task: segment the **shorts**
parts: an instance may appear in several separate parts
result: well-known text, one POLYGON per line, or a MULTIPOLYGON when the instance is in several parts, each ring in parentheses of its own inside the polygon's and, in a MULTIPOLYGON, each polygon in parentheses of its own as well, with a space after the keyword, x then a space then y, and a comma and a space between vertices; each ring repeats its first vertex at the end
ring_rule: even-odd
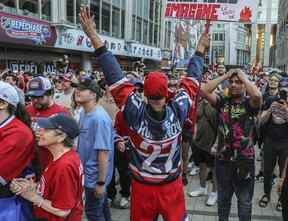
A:
POLYGON ((131 197, 131 221, 156 221, 159 215, 161 215, 165 221, 188 221, 188 217, 186 213, 184 193, 183 188, 182 180, 180 177, 176 180, 166 184, 156 185, 151 185, 143 184, 132 179, 131 197))
POLYGON ((200 163, 205 163, 210 168, 214 167, 215 157, 208 152, 205 151, 199 148, 195 147, 193 150, 193 158, 196 165, 199 166, 200 163))

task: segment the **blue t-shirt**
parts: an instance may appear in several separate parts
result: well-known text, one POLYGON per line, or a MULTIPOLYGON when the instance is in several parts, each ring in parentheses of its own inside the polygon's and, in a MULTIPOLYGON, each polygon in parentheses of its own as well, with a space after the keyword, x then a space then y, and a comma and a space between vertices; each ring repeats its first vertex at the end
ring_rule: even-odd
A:
POLYGON ((114 130, 111 118, 104 109, 104 108, 98 105, 93 112, 87 113, 83 110, 80 114, 80 132, 77 152, 79 153, 84 169, 84 173, 85 177, 84 186, 90 188, 95 188, 98 177, 99 170, 98 168, 97 151, 102 150, 109 151, 109 160, 108 164, 106 180, 105 179, 106 186, 109 184, 112 178, 113 171, 114 153, 114 130))

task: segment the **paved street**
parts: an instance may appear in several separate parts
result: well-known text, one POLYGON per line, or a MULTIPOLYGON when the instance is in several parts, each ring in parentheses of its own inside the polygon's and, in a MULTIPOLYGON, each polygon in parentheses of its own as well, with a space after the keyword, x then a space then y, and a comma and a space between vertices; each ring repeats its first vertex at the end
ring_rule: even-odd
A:
MULTIPOLYGON (((190 220, 197 221, 217 221, 217 206, 209 207, 205 206, 206 197, 193 198, 188 197, 187 193, 193 190, 198 187, 199 183, 198 176, 189 176, 190 184, 185 188, 187 209, 189 216, 190 220)), ((271 204, 269 204, 267 208, 263 209, 258 206, 258 199, 262 196, 263 192, 263 183, 255 183, 255 194, 253 204, 253 216, 252 220, 259 221, 257 220, 268 221, 282 221, 281 214, 275 210, 277 200, 276 187, 275 184, 272 193, 272 200, 271 204)), ((129 221, 129 210, 112 209, 112 217, 113 221, 129 221)), ((235 196, 232 204, 231 217, 230 221, 234 221, 238 220, 237 215, 237 202, 235 196)), ((257 165, 259 164, 257 161, 257 165)))

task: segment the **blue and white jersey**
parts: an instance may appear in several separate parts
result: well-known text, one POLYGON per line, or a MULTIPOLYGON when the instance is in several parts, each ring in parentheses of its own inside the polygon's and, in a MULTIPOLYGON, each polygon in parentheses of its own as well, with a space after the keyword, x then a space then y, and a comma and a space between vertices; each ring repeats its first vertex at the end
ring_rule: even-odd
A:
POLYGON ((189 113, 190 108, 194 105, 193 99, 197 94, 199 87, 199 81, 201 78, 203 66, 203 58, 195 55, 191 59, 189 64, 187 77, 180 82, 181 90, 167 103, 165 111, 165 118, 161 121, 157 121, 149 116, 147 109, 147 105, 144 100, 134 93, 134 87, 124 76, 116 59, 110 52, 106 51, 101 54, 98 58, 111 92, 118 107, 123 111, 125 123, 129 129, 128 133, 132 146, 130 167, 132 171, 133 178, 141 182, 149 184, 159 184, 169 182, 174 180, 181 174, 181 133, 183 124, 189 113))

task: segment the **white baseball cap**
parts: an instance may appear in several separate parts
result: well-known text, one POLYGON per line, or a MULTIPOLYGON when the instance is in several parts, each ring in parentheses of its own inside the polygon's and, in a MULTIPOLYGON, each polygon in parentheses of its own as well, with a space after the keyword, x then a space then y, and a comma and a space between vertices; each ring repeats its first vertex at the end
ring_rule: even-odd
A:
POLYGON ((15 88, 9 84, 5 82, 1 81, 0 82, 0 99, 7 102, 15 107, 17 107, 17 106, 20 101, 19 96, 15 88))

